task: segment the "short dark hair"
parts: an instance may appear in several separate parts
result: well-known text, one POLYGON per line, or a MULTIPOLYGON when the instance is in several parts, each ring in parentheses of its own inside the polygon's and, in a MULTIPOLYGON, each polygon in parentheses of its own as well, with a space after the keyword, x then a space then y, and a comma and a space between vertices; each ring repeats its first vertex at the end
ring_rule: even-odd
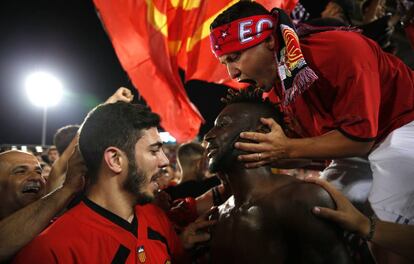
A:
POLYGON ((227 9, 217 16, 210 26, 210 30, 215 28, 229 23, 235 20, 250 16, 257 15, 265 15, 270 13, 266 8, 259 4, 255 2, 249 1, 240 1, 235 4, 227 9))
POLYGON ((284 122, 284 117, 282 112, 280 108, 280 103, 273 103, 267 98, 263 99, 263 91, 260 89, 253 86, 250 86, 244 89, 238 90, 229 89, 225 98, 221 98, 221 101, 227 105, 238 103, 251 103, 264 105, 270 108, 272 112, 272 118, 283 128, 285 127, 284 122))
POLYGON ((194 160, 199 159, 203 156, 204 152, 204 149, 200 143, 190 142, 186 143, 184 143, 179 146, 177 150, 177 161, 182 165, 180 166, 189 167, 194 165, 194 160))
POLYGON ((54 150, 58 151, 57 150, 56 146, 52 145, 48 148, 47 153, 50 153, 52 151, 56 151, 54 150))
POLYGON ((96 180, 96 174, 101 164, 104 152, 110 146, 116 147, 123 151, 127 154, 129 159, 133 158, 135 145, 141 136, 141 130, 159 126, 160 122, 160 117, 155 113, 151 112, 149 108, 140 104, 133 104, 121 102, 110 104, 102 104, 91 110, 85 119, 80 129, 79 144, 79 148, 88 169, 89 182, 92 183, 96 180))
POLYGON ((54 136, 53 141, 53 142, 57 149, 60 155, 61 154, 62 154, 71 142, 76 135, 80 127, 80 125, 68 125, 58 129, 54 136))

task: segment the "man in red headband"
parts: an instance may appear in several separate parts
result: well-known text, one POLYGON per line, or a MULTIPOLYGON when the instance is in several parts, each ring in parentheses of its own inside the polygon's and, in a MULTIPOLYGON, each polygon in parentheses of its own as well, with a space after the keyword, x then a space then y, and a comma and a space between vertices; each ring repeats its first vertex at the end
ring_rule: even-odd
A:
POLYGON ((274 9, 271 13, 257 3, 244 1, 232 6, 217 17, 211 26, 211 44, 213 52, 222 63, 227 66, 230 76, 240 82, 250 83, 265 91, 270 99, 279 102, 285 116, 286 126, 285 132, 273 119, 262 119, 262 123, 270 127, 271 132, 266 134, 250 132, 241 133, 242 138, 256 141, 257 143, 236 142, 236 148, 253 153, 239 156, 239 159, 245 161, 247 167, 256 167, 287 158, 336 159, 359 156, 368 157, 373 174, 373 184, 369 196, 369 200, 376 214, 380 219, 399 223, 414 224, 414 121, 414 73, 403 62, 391 55, 383 52, 377 44, 358 33, 332 28, 316 28, 303 25, 296 30, 283 10, 274 9))

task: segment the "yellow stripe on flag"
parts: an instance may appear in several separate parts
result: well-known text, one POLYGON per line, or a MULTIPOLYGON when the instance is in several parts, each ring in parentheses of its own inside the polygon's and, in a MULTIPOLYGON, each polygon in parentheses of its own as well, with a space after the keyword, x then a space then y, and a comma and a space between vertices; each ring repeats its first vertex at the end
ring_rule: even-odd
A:
POLYGON ((204 21, 202 25, 197 29, 193 35, 193 37, 187 39, 186 51, 189 52, 193 49, 196 44, 203 39, 209 36, 210 32, 210 25, 218 15, 228 8, 240 0, 233 0, 230 2, 224 7, 215 14, 207 19, 208 20, 204 21))
POLYGON ((166 37, 168 36, 167 16, 158 10, 154 5, 152 0, 146 0, 147 6, 147 15, 149 22, 153 25, 155 29, 159 31, 166 37))
POLYGON ((175 8, 181 7, 184 10, 189 10, 199 8, 200 4, 201 4, 201 0, 170 0, 172 6, 175 8))

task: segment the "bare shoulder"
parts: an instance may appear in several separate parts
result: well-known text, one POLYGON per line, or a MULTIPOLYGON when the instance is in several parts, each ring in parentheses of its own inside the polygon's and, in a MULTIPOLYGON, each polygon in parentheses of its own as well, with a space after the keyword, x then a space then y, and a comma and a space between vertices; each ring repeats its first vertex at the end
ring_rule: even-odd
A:
POLYGON ((335 208, 335 204, 332 198, 328 192, 320 186, 315 184, 310 183, 298 180, 291 184, 286 187, 286 194, 290 195, 295 201, 302 202, 311 206, 317 206, 315 205, 332 208, 335 208))
POLYGON ((335 204, 328 192, 318 185, 298 180, 293 178, 292 181, 281 188, 276 189, 269 193, 270 199, 266 199, 266 201, 272 202, 274 206, 280 207, 299 206, 300 208, 305 207, 322 206, 324 207, 335 208, 335 204))
POLYGON ((312 209, 316 206, 321 206, 331 208, 337 207, 328 192, 321 187, 314 184, 304 182, 299 180, 294 179, 281 188, 275 189, 257 202, 260 207, 266 208, 266 212, 271 212, 273 220, 279 223, 294 232, 305 234, 314 235, 320 232, 325 234, 332 233, 336 233, 338 230, 334 224, 317 217, 313 214, 312 209))
MULTIPOLYGON (((295 179, 288 184, 281 188, 273 191, 271 199, 267 198, 266 201, 271 207, 267 208, 266 212, 272 211, 272 221, 273 225, 282 230, 287 240, 292 242, 302 253, 302 255, 310 259, 316 256, 323 256, 325 263, 350 263, 352 262, 343 237, 343 231, 333 223, 315 216, 312 211, 313 207, 319 206, 335 208, 335 204, 333 200, 327 192, 322 187, 301 181, 295 179)), ((311 260, 306 263, 312 263, 311 260)))

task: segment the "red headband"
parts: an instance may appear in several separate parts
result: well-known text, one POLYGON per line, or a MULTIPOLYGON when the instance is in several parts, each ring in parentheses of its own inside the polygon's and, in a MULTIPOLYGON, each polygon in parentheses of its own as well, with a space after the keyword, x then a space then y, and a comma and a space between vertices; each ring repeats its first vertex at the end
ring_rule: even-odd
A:
POLYGON ((256 45, 262 42, 271 34, 276 23, 275 18, 270 15, 259 15, 247 17, 233 21, 232 22, 218 27, 211 30, 210 37, 211 48, 216 57, 226 54, 247 49, 256 45))

